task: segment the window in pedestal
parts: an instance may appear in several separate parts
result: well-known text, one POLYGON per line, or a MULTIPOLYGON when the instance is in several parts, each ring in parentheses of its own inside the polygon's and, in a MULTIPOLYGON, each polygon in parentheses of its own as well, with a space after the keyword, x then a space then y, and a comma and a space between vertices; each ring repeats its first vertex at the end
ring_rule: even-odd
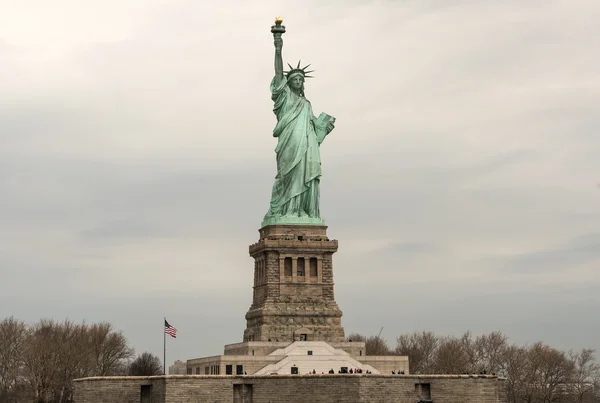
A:
POLYGON ((317 258, 310 258, 310 276, 313 277, 317 277, 318 275, 318 271, 317 258))
POLYGON ((290 257, 286 257, 284 260, 284 275, 288 277, 291 277, 292 275, 292 258, 290 257))
POLYGON ((259 280, 258 278, 259 274, 259 272, 258 268, 259 268, 258 262, 259 261, 255 260, 255 267, 254 265, 255 271, 255 276, 254 281, 255 279, 255 285, 257 285, 259 280))
POLYGON ((303 257, 299 257, 297 261, 297 276, 305 276, 305 260, 303 257))
POLYGON ((259 276, 258 274, 259 280, 259 284, 264 282, 264 278, 265 270, 264 260, 260 260, 259 263, 258 268, 259 266, 259 276))

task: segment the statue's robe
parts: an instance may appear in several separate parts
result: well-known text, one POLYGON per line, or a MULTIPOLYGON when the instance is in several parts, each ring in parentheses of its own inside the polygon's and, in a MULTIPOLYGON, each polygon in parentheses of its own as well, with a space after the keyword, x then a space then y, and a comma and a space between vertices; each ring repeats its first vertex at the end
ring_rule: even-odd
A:
POLYGON ((313 120, 315 119, 310 102, 306 99, 293 93, 284 79, 279 82, 274 78, 270 85, 277 122, 272 135, 279 139, 276 147, 277 173, 273 186, 269 212, 265 217, 304 217, 319 218, 319 183, 321 175, 321 166, 319 146, 313 120))

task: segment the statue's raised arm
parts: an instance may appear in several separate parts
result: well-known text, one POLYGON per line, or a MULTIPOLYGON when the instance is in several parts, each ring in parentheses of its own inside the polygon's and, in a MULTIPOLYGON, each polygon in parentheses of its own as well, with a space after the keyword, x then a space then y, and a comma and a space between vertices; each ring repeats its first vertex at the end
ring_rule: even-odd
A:
POLYGON ((277 138, 278 143, 275 149, 277 162, 277 173, 273 187, 269 210, 265 216, 262 225, 325 225, 320 217, 319 202, 319 186, 321 174, 320 145, 328 134, 333 130, 335 118, 323 113, 317 118, 313 113, 311 103, 306 99, 304 89, 305 78, 309 78, 307 66, 301 68, 300 61, 295 68, 289 65, 289 71, 283 71, 282 47, 283 43, 282 36, 285 31, 281 18, 277 18, 271 29, 274 38, 275 52, 275 76, 271 83, 271 97, 274 103, 273 111, 278 119, 272 135, 277 138))
POLYGON ((275 21, 275 25, 270 29, 274 36, 275 56, 274 66, 275 68, 275 79, 278 85, 284 79, 283 64, 282 53, 282 49, 283 43, 282 34, 285 33, 285 27, 281 25, 283 20, 279 17, 275 21))

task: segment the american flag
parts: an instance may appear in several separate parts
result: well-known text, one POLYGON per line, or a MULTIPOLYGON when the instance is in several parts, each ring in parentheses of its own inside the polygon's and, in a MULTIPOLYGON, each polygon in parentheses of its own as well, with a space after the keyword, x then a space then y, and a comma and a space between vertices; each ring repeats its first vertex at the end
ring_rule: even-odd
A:
POLYGON ((177 329, 170 325, 165 318, 164 323, 165 329, 165 333, 173 337, 174 338, 176 338, 176 335, 177 329))

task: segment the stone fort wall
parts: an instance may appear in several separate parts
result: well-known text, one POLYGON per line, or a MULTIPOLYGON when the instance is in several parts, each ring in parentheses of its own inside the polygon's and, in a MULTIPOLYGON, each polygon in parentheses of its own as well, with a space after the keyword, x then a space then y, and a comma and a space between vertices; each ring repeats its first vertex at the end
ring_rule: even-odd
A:
POLYGON ((205 376, 183 375, 147 377, 101 377, 77 379, 75 383, 74 403, 201 403, 277 403, 281 402, 302 403, 415 403, 419 401, 438 403, 506 403, 504 392, 504 379, 492 376, 477 375, 333 375, 226 376, 205 376))

